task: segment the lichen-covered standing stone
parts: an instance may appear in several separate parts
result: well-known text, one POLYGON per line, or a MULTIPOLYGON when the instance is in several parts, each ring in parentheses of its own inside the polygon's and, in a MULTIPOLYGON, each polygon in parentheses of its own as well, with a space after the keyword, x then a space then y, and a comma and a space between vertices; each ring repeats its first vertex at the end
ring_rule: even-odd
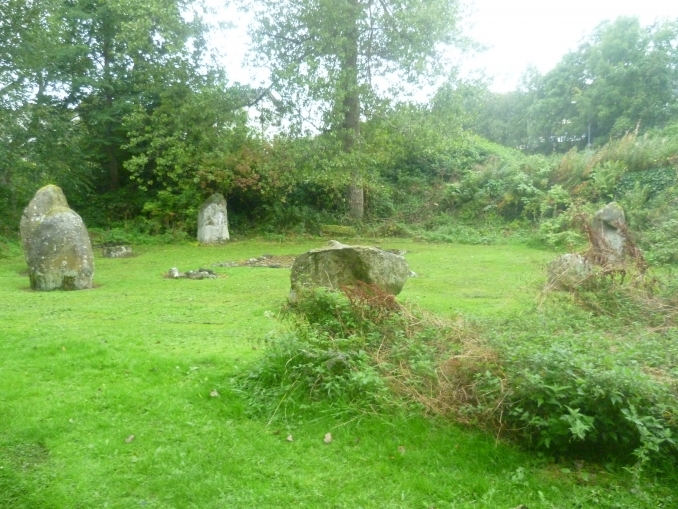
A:
POLYGON ((394 295, 399 294, 408 278, 410 272, 407 262, 402 256, 373 247, 365 246, 351 246, 342 244, 336 241, 330 241, 327 246, 309 251, 296 258, 291 270, 291 285, 290 300, 296 300, 298 291, 302 288, 324 287, 337 290, 342 285, 353 285, 358 281, 379 286, 384 291, 394 295))
POLYGON ((625 216, 622 208, 617 202, 611 202, 597 212, 593 218, 592 225, 595 230, 605 241, 610 251, 608 254, 609 261, 616 261, 622 257, 625 245, 625 239, 619 228, 625 226, 625 216))
POLYGON ((29 273, 31 288, 40 291, 48 291, 57 289, 74 290, 91 288, 94 271, 94 260, 90 238, 81 217, 70 208, 62 191, 58 186, 50 185, 40 188, 23 213, 20 224, 21 237, 29 273))
POLYGON ((217 244, 226 242, 230 238, 228 229, 227 212, 227 206, 225 198, 221 194, 217 193, 209 198, 203 205, 199 213, 198 220, 198 230, 197 241, 203 244, 217 244))

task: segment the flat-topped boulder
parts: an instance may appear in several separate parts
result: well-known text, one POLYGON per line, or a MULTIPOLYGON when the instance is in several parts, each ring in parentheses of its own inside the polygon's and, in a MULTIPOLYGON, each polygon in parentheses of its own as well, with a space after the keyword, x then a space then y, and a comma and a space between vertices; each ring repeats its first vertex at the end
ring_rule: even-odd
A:
POLYGON ((227 204, 223 194, 215 193, 203 204, 199 212, 198 221, 198 229, 197 240, 202 244, 220 244, 229 241, 230 238, 228 229, 227 212, 227 204))
POLYGON ((20 228, 23 247, 28 269, 31 288, 40 291, 48 291, 57 289, 74 290, 91 288, 94 272, 94 259, 89 235, 81 217, 70 208, 62 191, 58 186, 48 185, 38 190, 36 194, 24 211, 21 219, 20 228))
POLYGON ((403 256, 374 247, 366 246, 348 246, 332 240, 325 246, 317 249, 313 249, 299 256, 295 260, 291 270, 291 285, 290 300, 296 300, 298 291, 304 288, 324 287, 336 290, 343 286, 350 286, 355 285, 357 281, 378 286, 384 291, 393 295, 399 294, 408 278, 410 272, 407 262, 403 256))

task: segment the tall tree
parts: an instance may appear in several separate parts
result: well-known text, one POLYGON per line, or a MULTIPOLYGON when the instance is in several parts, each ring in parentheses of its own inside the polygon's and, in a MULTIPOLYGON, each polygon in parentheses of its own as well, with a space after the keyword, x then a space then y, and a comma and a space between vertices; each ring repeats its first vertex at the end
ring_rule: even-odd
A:
MULTIPOLYGON (((421 77, 434 75, 441 70, 441 56, 445 46, 458 42, 458 0, 257 0, 253 5, 256 21, 252 31, 255 48, 260 64, 270 70, 272 88, 297 109, 310 108, 316 118, 322 119, 322 126, 335 134, 349 164, 355 164, 357 159, 350 156, 359 150, 361 119, 370 117, 370 107, 379 95, 379 87, 374 83, 381 80, 382 86, 401 82, 416 83, 421 77)), ((363 171, 358 167, 347 169, 349 210, 355 219, 361 219, 364 212, 363 171)))
POLYGON ((149 199, 162 189, 195 186, 198 170, 211 182, 219 180, 216 169, 223 165, 221 159, 237 148, 246 134, 244 113, 237 108, 249 91, 227 87, 224 77, 204 64, 204 27, 199 16, 188 16, 193 8, 199 8, 199 0, 0 0, 0 208, 15 215, 7 220, 12 230, 16 227, 16 214, 38 185, 50 181, 65 185, 70 198, 84 197, 94 189, 115 194, 118 187, 145 188, 150 194, 138 197, 149 199), (211 157, 213 162, 206 164, 204 158, 211 157))

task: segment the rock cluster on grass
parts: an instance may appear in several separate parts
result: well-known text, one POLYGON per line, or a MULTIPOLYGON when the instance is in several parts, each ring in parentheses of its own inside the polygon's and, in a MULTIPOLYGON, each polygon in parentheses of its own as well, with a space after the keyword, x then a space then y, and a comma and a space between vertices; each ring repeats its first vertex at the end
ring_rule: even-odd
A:
POLYGON ((338 289, 342 286, 353 286, 357 281, 376 285, 384 291, 393 295, 399 294, 408 278, 410 272, 405 257, 375 247, 363 246, 348 246, 333 240, 323 247, 311 250, 297 257, 292 267, 291 274, 291 285, 290 300, 296 300, 299 291, 303 288, 324 287, 332 289, 338 289))
POLYGON ((216 273, 209 269, 201 268, 192 271, 188 271, 184 273, 179 271, 177 267, 172 267, 164 276, 170 279, 177 279, 182 278, 198 280, 207 279, 214 279, 218 277, 216 273))
POLYGON ((220 244, 226 242, 230 239, 228 228, 227 213, 227 206, 225 198, 220 193, 214 194, 204 203, 199 212, 198 221, 198 228, 197 241, 203 244, 220 244))
POLYGON ((583 254, 570 253, 561 256, 549 263, 547 267, 548 283, 552 288, 561 289, 574 289, 589 280, 596 272, 624 270, 624 257, 627 253, 629 242, 626 237, 626 225, 624 212, 621 206, 616 202, 612 202, 596 212, 588 230, 590 246, 587 252, 583 254))
POLYGON ((38 190, 29 204, 23 212, 20 225, 21 237, 29 274, 31 289, 45 291, 58 289, 75 290, 92 288, 92 283, 94 272, 94 259, 89 235, 81 217, 70 208, 62 190, 58 186, 48 185, 38 190))
POLYGON ((133 256, 133 252, 131 246, 123 245, 103 245, 102 248, 102 254, 104 258, 124 258, 133 256))
POLYGON ((265 254, 258 257, 249 259, 241 262, 230 261, 220 262, 211 265, 214 267, 234 267, 241 266, 256 267, 279 268, 291 268, 296 256, 290 255, 277 256, 268 254, 265 254))

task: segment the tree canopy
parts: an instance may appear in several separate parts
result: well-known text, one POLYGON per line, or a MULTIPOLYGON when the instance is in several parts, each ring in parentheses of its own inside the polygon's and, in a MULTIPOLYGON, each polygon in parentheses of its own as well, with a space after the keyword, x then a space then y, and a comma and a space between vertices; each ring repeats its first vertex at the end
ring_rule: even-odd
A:
POLYGON ((603 22, 576 50, 565 55, 554 69, 543 75, 533 73, 527 77, 520 91, 488 96, 485 110, 478 122, 478 132, 497 142, 544 152, 556 150, 564 151, 574 146, 582 148, 591 143, 602 143, 631 131, 663 127, 675 120, 678 109, 678 23, 674 21, 661 22, 642 28, 637 18, 622 17, 613 22, 603 22))
MULTIPOLYGON (((255 50, 259 64, 270 70, 271 85, 288 105, 299 111, 310 110, 313 117, 322 119, 322 128, 333 131, 346 154, 352 154, 359 146, 361 118, 369 116, 379 95, 378 79, 382 79, 382 85, 396 83, 400 80, 415 82, 424 75, 429 75, 439 70, 442 46, 454 43, 457 36, 458 6, 456 0, 303 0, 258 0, 254 4, 256 23, 253 29, 255 50)), ((342 174, 350 178, 348 198, 352 215, 360 220, 363 214, 363 170, 354 158, 347 158, 349 167, 342 174)))

